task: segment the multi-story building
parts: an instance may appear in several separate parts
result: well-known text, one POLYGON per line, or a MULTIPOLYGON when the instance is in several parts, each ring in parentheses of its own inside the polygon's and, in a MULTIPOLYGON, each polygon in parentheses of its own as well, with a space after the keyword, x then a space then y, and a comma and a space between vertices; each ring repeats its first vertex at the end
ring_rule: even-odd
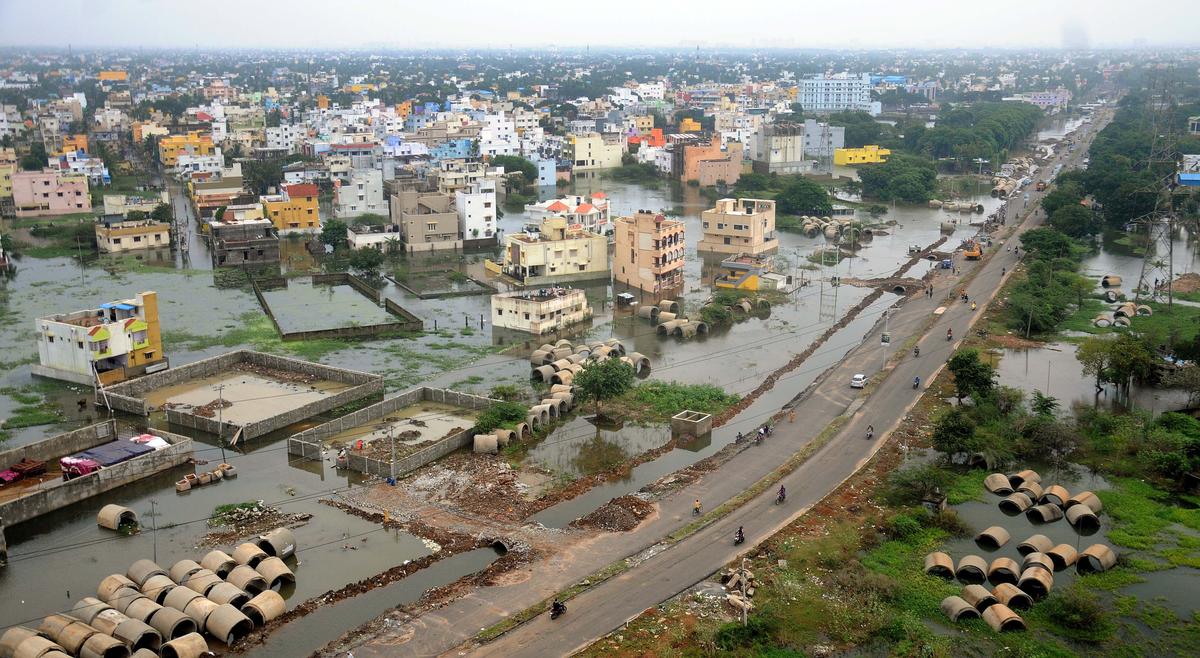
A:
POLYGON ((386 216, 388 212, 388 206, 384 196, 382 171, 375 169, 353 170, 348 177, 334 179, 334 210, 335 216, 342 219, 355 217, 367 213, 379 214, 386 216))
POLYGON ((550 333, 587 320, 593 315, 583 290, 553 287, 544 289, 497 294, 491 297, 492 319, 493 326, 526 332, 536 335, 550 333))
POLYGON ((469 247, 495 245, 498 237, 497 218, 496 183, 495 179, 486 178, 478 180, 465 189, 454 191, 455 205, 458 216, 458 226, 465 246, 469 247))
POLYGON ((824 114, 845 111, 861 111, 877 115, 879 111, 878 104, 871 101, 871 90, 872 86, 869 74, 853 74, 844 73, 827 76, 799 80, 797 98, 805 113, 824 114))
POLYGON ((714 287, 722 288, 755 291, 776 290, 790 293, 793 288, 793 281, 790 275, 778 274, 773 271, 773 258, 764 254, 753 255, 739 254, 721 262, 713 282, 714 287))
POLYGON ((33 374, 88 386, 98 382, 108 385, 147 373, 165 369, 170 366, 162 348, 156 292, 146 291, 131 299, 102 304, 98 308, 42 317, 35 320, 39 363, 30 367, 33 374))
POLYGON ((398 251, 403 244, 399 224, 376 225, 362 224, 364 225, 348 225, 347 230, 347 245, 354 250, 365 248, 371 248, 386 252, 398 251))
POLYGON ((1071 92, 1063 87, 1056 90, 1026 93, 1003 98, 1004 101, 1019 101, 1034 105, 1045 111, 1053 113, 1065 109, 1068 105, 1071 98, 1071 92))
POLYGON ((513 155, 519 153, 520 145, 514 122, 502 114, 497 115, 485 115, 484 124, 479 134, 478 141, 478 154, 482 156, 513 155))
POLYGON ((13 182, 12 178, 16 170, 15 165, 7 163, 0 163, 0 217, 10 217, 15 215, 15 211, 13 199, 13 182))
POLYGON ((131 220, 120 214, 103 215, 97 220, 95 231, 97 248, 103 253, 119 253, 128 251, 159 248, 167 248, 171 247, 170 224, 147 219, 131 220))
POLYGON ((506 235, 503 261, 499 267, 500 271, 527 286, 536 286, 549 283, 605 278, 609 277, 608 241, 604 236, 586 231, 569 229, 565 217, 549 217, 544 219, 538 233, 510 233, 506 235))
POLYGON ((758 173, 798 174, 811 171, 815 160, 827 160, 833 157, 836 150, 844 146, 845 127, 833 126, 810 119, 801 124, 795 123, 784 123, 762 124, 756 132, 752 141, 752 157, 754 171, 758 173))
POLYGON ((85 212, 89 212, 91 208, 88 180, 85 175, 46 169, 40 172, 16 172, 12 174, 13 203, 16 217, 49 216, 85 212))
POLYGON ((19 133, 23 131, 25 127, 22 120, 21 114, 16 105, 6 104, 0 104, 0 138, 7 137, 16 138, 19 133))
POLYGON ((183 135, 172 135, 161 138, 158 143, 160 163, 167 168, 173 168, 177 165, 179 157, 183 155, 201 156, 213 154, 215 148, 211 134, 193 131, 183 135))
POLYGON ((461 249, 463 245, 459 224, 459 216, 454 206, 454 197, 428 188, 423 189, 415 182, 404 182, 390 197, 390 214, 392 223, 398 225, 401 239, 407 252, 430 251, 448 249, 461 249))
POLYGON ((682 142, 675 145, 672 169, 682 182, 697 181, 700 186, 713 186, 721 183, 732 185, 740 178, 744 151, 743 145, 737 142, 729 142, 723 149, 719 135, 713 135, 707 144, 700 142, 688 143, 682 142))
POLYGON ((684 223, 677 219, 669 219, 662 214, 642 210, 629 217, 618 217, 615 221, 615 247, 612 267, 615 280, 642 291, 658 294, 680 289, 683 284, 684 244, 684 223))
POLYGON ((570 230, 581 230, 604 235, 612 233, 607 195, 602 192, 596 192, 589 195, 571 195, 524 206, 530 222, 540 224, 546 217, 562 217, 566 219, 570 230))
POLYGON ((165 190, 157 193, 147 192, 139 195, 127 194, 107 194, 103 196, 103 214, 108 215, 118 215, 125 216, 134 211, 150 214, 161 204, 169 204, 169 196, 165 190))
POLYGON ((573 165, 574 170, 580 171, 620 167, 621 163, 621 157, 625 149, 624 141, 617 135, 602 135, 598 133, 571 134, 568 138, 564 150, 564 155, 573 165))
POLYGON ((725 198, 718 200, 713 208, 702 212, 702 226, 704 235, 697 245, 697 251, 735 254, 740 253, 755 255, 773 251, 778 248, 778 239, 775 233, 775 200, 725 198))
POLYGON ((258 214, 259 218, 237 218, 241 214, 237 207, 230 206, 234 211, 226 210, 227 214, 233 214, 234 218, 210 222, 209 229, 212 241, 213 265, 219 267, 269 265, 278 263, 280 259, 279 237, 271 221, 263 218, 258 214))
POLYGON ((303 184, 283 185, 280 194, 260 196, 266 217, 271 220, 279 233, 296 232, 310 232, 319 231, 321 227, 319 215, 318 188, 316 184, 303 184))
POLYGON ((298 151, 299 142, 308 135, 305 126, 293 124, 282 124, 276 127, 265 127, 265 140, 267 149, 282 150, 288 153, 294 153, 298 151))
POLYGON ((887 158, 890 154, 890 150, 876 145, 868 145, 858 148, 838 148, 834 153, 833 165, 843 166, 886 162, 887 158))

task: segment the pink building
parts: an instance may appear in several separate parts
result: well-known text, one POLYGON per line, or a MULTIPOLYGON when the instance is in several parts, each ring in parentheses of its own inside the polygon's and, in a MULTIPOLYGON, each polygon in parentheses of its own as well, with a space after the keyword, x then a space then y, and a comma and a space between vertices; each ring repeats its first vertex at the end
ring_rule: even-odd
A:
POLYGON ((12 181, 14 204, 17 217, 51 216, 92 211, 88 182, 86 175, 46 169, 40 172, 17 172, 12 175, 12 181))

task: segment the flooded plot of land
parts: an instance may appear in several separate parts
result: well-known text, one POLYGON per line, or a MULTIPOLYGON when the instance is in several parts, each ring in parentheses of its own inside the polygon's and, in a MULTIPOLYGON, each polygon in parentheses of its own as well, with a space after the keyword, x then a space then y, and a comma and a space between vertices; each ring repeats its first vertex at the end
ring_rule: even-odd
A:
POLYGON ((168 407, 206 417, 217 417, 220 406, 220 416, 224 422, 243 425, 265 420, 351 387, 345 383, 320 379, 293 380, 289 372, 278 378, 266 373, 235 370, 158 389, 147 394, 147 402, 155 408, 168 407))
POLYGON ((455 406, 434 402, 420 402, 390 413, 382 420, 357 426, 330 436, 324 440, 324 446, 339 447, 345 445, 356 445, 360 440, 367 446, 380 440, 382 448, 389 449, 389 439, 394 437, 398 452, 404 449, 415 449, 436 441, 450 434, 473 426, 475 422, 475 412, 455 406))
POLYGON ((529 451, 528 461, 537 466, 559 473, 565 473, 577 476, 587 476, 610 469, 636 456, 659 448, 667 444, 671 437, 670 427, 660 425, 640 426, 627 423, 622 426, 598 426, 578 414, 565 423, 555 427, 551 434, 529 451))
POLYGON ((394 323, 397 319, 381 307, 348 285, 313 284, 310 280, 291 280, 286 288, 264 289, 262 294, 282 332, 286 333, 394 323))

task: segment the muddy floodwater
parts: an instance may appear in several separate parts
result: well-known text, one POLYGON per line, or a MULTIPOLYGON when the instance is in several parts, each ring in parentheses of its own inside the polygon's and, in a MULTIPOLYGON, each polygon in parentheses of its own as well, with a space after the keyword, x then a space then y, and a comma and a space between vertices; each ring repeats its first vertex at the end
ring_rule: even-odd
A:
MULTIPOLYGON (((350 387, 345 383, 328 380, 319 380, 311 383, 299 384, 281 381, 262 375, 241 371, 230 371, 157 389, 146 394, 147 402, 156 409, 168 405, 180 411, 190 411, 203 406, 226 401, 220 415, 224 422, 243 425, 264 420, 323 398, 350 387)), ((217 405, 213 405, 211 416, 217 417, 217 405)))
POLYGON ((324 439, 324 444, 331 447, 351 444, 359 440, 368 444, 379 440, 388 441, 389 437, 395 437, 396 446, 414 447, 435 441, 454 431, 471 427, 475 421, 475 414, 470 410, 442 403, 424 401, 400 409, 387 415, 384 419, 350 428, 324 439))
POLYGON ((392 323, 398 319, 349 285, 337 285, 315 284, 309 279, 293 279, 288 281, 287 287, 262 289, 262 293, 281 330, 287 333, 392 323))

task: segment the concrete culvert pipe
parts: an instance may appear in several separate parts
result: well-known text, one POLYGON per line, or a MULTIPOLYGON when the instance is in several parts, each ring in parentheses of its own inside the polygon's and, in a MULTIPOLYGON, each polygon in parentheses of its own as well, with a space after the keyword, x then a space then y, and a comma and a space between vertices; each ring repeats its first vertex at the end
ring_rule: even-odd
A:
POLYGON ((743 299, 736 304, 736 308, 740 309, 743 313, 749 314, 753 309, 753 304, 749 300, 743 299))
POLYGON ((202 598, 201 594, 189 588, 183 587, 177 587, 169 592, 164 599, 163 605, 180 611, 185 612, 188 604, 192 601, 198 598, 202 598))
POLYGON ((1125 317, 1114 317, 1112 321, 1112 327, 1118 327, 1127 328, 1131 326, 1131 322, 1128 317, 1125 317))
POLYGON ((532 368, 536 368, 540 366, 545 365, 549 362, 550 357, 550 353, 545 351, 537 350, 532 352, 529 359, 532 368))
POLYGON ((1021 567, 1013 559, 1006 557, 998 557, 992 561, 988 568, 988 581, 994 585, 1002 583, 1014 583, 1018 582, 1021 571, 1021 567))
POLYGON ((556 371, 558 371, 569 368, 572 365, 576 365, 565 357, 555 361, 550 364, 556 371))
POLYGON ((199 633, 193 632, 165 643, 162 648, 161 658, 204 658, 210 655, 207 643, 199 633))
POLYGON ((100 509, 97 515, 97 524, 102 527, 112 530, 118 530, 123 526, 137 528, 138 519, 137 514, 130 508, 114 504, 107 504, 100 509))
POLYGON ((148 649, 142 648, 136 650, 131 656, 131 658, 160 658, 160 654, 158 650, 152 651, 148 649))
POLYGON ((1062 509, 1056 505, 1048 504, 1033 507, 1026 511, 1026 515, 1033 523, 1050 523, 1062 519, 1064 515, 1062 509))
POLYGON ((690 322, 689 322, 676 328, 673 334, 677 337, 687 339, 694 337, 698 332, 698 323, 690 322))
POLYGON ((33 637, 39 637, 36 631, 22 626, 13 626, 6 630, 0 637, 0 658, 12 658, 17 647, 24 641, 33 637))
POLYGON ((210 589, 223 581, 218 575, 207 569, 202 569, 189 575, 181 584, 205 596, 210 589))
POLYGON ((183 584, 187 577, 203 568, 199 563, 189 559, 183 559, 176 562, 171 568, 169 574, 172 580, 179 584, 183 584))
POLYGON ((133 619, 149 624, 151 619, 157 614, 165 608, 161 605, 147 598, 142 598, 136 600, 127 607, 123 614, 133 619))
POLYGON ((675 300, 665 300, 660 304, 661 310, 668 312, 674 313, 678 313, 681 309, 681 305, 679 301, 675 300))
POLYGON ((1001 603, 997 603, 983 612, 983 618, 995 632, 1023 631, 1028 628, 1022 618, 1005 605, 1001 603))
POLYGON ((115 631, 120 624, 126 621, 137 621, 114 609, 108 609, 97 615, 94 618, 88 625, 98 631, 116 637, 115 631))
POLYGON ((63 650, 60 646, 49 640, 35 635, 22 640, 15 648, 12 654, 13 658, 41 658, 63 650))
POLYGON ((1055 571, 1061 571, 1077 563, 1078 553, 1074 547, 1069 544, 1063 543, 1057 545, 1044 553, 1051 559, 1055 571))
POLYGON ((1101 278, 1100 285, 1105 288, 1118 287, 1122 284, 1122 277, 1114 274, 1108 274, 1101 278))
POLYGON ((297 542, 293 531, 286 527, 278 527, 257 538, 256 543, 267 555, 286 559, 296 553, 297 542))
POLYGON ((126 587, 122 587, 111 594, 104 601, 114 608, 124 613, 127 608, 135 601, 141 598, 146 598, 141 592, 135 589, 126 587))
POLYGON ((553 344, 546 343, 538 347, 538 351, 542 351, 550 353, 556 348, 553 344))
POLYGON ((525 424, 530 428, 531 433, 540 429, 544 424, 541 419, 539 414, 530 413, 527 417, 525 424))
POLYGON ((206 596, 211 600, 219 604, 229 604, 239 609, 252 598, 248 593, 227 582, 221 582, 210 589, 206 596))
POLYGON ((1026 570, 1032 568, 1041 568, 1050 572, 1054 571, 1053 563, 1049 556, 1040 552, 1033 552, 1024 556, 1022 562, 1022 573, 1026 570))
POLYGON ((558 347, 553 350, 551 354, 554 361, 563 360, 568 356, 574 353, 573 349, 569 347, 558 347))
POLYGON ((221 550, 212 550, 205 555, 200 562, 201 566, 215 573, 223 579, 238 563, 233 557, 221 550))
POLYGON ((630 352, 627 356, 633 363, 636 374, 640 375, 649 372, 651 367, 651 363, 649 358, 639 352, 630 352))
POLYGON ((955 572, 956 578, 961 582, 968 584, 978 584, 983 583, 986 579, 987 564, 983 558, 975 555, 967 555, 960 559, 955 572))
POLYGON ((147 597, 161 604, 168 593, 178 585, 167 576, 159 574, 151 577, 142 585, 141 590, 147 597))
POLYGON ((992 593, 999 603, 1005 605, 1014 610, 1027 610, 1033 607, 1033 599, 1027 594, 1011 583, 1000 583, 993 588, 992 593))
POLYGON ((133 589, 138 589, 137 584, 133 581, 126 577, 118 574, 112 574, 101 580, 97 588, 97 595, 101 600, 106 600, 117 590, 123 587, 127 587, 133 589))
POLYGON ((1040 482, 1041 478, 1038 472, 1028 469, 1007 475, 1011 486, 1015 489, 1019 489, 1020 485, 1026 482, 1040 482))
POLYGON ((958 622, 964 619, 976 619, 980 617, 979 612, 969 603, 959 596, 953 595, 943 599, 940 605, 942 611, 952 622, 958 622))
POLYGON ((685 320, 680 319, 676 319, 669 322, 659 324, 656 328, 656 334, 660 336, 669 336, 680 325, 684 324, 685 320))
POLYGON ((566 411, 566 405, 561 400, 554 398, 548 398, 546 399, 542 399, 539 406, 544 405, 548 406, 550 411, 550 418, 553 420, 561 417, 566 411))
POLYGON ((282 560, 276 557, 270 557, 260 563, 256 569, 263 577, 267 582, 269 589, 276 590, 280 588, 285 583, 295 583, 295 577, 293 573, 282 560))
MULTIPOLYGON (((493 434, 478 434, 473 437, 473 452, 477 454, 497 454, 499 449, 499 440, 497 436, 493 434)), ((260 562, 258 567, 262 567, 262 562, 260 562)), ((272 582, 268 577, 268 583, 272 582)))
POLYGON ((137 651, 143 649, 151 650, 157 653, 161 646, 162 640, 161 634, 144 622, 133 619, 129 619, 117 626, 111 635, 121 641, 132 651, 137 651))
POLYGON ((131 652, 129 648, 117 638, 101 633, 96 633, 85 641, 78 654, 79 658, 128 658, 131 652))
POLYGON ((550 416, 549 405, 536 405, 531 407, 529 413, 538 417, 541 424, 542 425, 548 424, 550 420, 550 416))
POLYGON ((1081 504, 1087 506, 1093 513, 1098 514, 1102 511, 1103 505, 1100 499, 1093 493, 1089 491, 1084 491, 1076 494, 1067 500, 1066 507, 1070 507, 1081 504))
POLYGON ((1023 556, 1034 552, 1047 553, 1053 546, 1052 541, 1044 535, 1040 534, 1035 534, 1020 543, 1017 547, 1018 552, 1023 556))
POLYGON ((1097 543, 1090 546, 1079 553, 1076 564, 1077 572, 1081 574, 1102 573, 1116 565, 1118 555, 1106 545, 1097 543))
POLYGON ((588 359, 588 355, 583 355, 576 353, 569 356, 565 359, 572 364, 577 365, 584 363, 588 359))
POLYGON ((1006 496, 1014 492, 1008 479, 1005 475, 998 473, 992 473, 985 478, 984 485, 989 492, 997 495, 1006 496))
POLYGON ((1067 509, 1065 513, 1066 518, 1069 524, 1074 527, 1077 533, 1084 536, 1088 536, 1096 534, 1100 529, 1100 522, 1098 517, 1088 508, 1084 505, 1076 505, 1067 509))
POLYGON ((195 621, 180 611, 173 608, 163 607, 146 622, 161 634, 164 639, 175 639, 198 631, 199 627, 195 621))
MULTIPOLYGON (((105 610, 114 610, 111 606, 94 597, 85 597, 75 603, 70 612, 71 616, 90 624, 95 617, 105 610)), ((4 656, 3 651, 0 651, 0 656, 4 656)))
POLYGON ((553 393, 552 398, 559 400, 565 405, 564 410, 569 411, 575 406, 574 395, 568 392, 566 393, 553 393))
POLYGON ((657 322, 659 324, 667 322, 678 319, 678 315, 674 313, 668 312, 663 312, 658 315, 657 322))
POLYGON ((961 598, 981 612, 992 605, 998 603, 998 601, 991 592, 984 586, 977 584, 970 584, 963 587, 960 594, 961 598))
POLYGON ((1017 584, 1020 589, 1028 594, 1036 601, 1040 600, 1046 597, 1052 589, 1053 583, 1053 573, 1037 567, 1024 570, 1017 584))
POLYGON ((706 334, 709 332, 709 328, 708 324, 702 321, 693 321, 691 324, 696 327, 696 332, 699 334, 706 334))
POLYGON ((1093 326, 1100 328, 1106 328, 1112 325, 1114 320, 1112 316, 1108 314, 1100 314, 1093 319, 1093 326))
POLYGON ((219 605, 203 597, 198 597, 189 602, 183 612, 196 622, 198 628, 203 629, 207 621, 208 617, 219 605))
POLYGON ((248 566, 252 568, 256 566, 260 561, 268 556, 261 548, 254 544, 249 542, 245 542, 235 547, 232 557, 241 565, 248 566))
POLYGON ((948 554, 939 551, 935 551, 926 555, 924 563, 924 573, 930 575, 948 579, 954 579, 954 565, 952 560, 948 554))
POLYGON ((251 619, 230 604, 222 604, 217 607, 208 617, 205 627, 209 634, 226 645, 230 645, 249 634, 253 629, 254 625, 251 619))
POLYGON ((533 369, 531 377, 544 382, 551 382, 556 370, 553 365, 543 365, 533 369))
POLYGON ((558 339, 554 344, 555 348, 560 348, 564 347, 571 348, 572 344, 570 340, 566 339, 558 339))
POLYGON ((562 393, 572 393, 572 387, 568 385, 551 385, 549 389, 551 394, 562 393))
POLYGON ((1110 289, 1103 292, 1103 297, 1106 302, 1111 303, 1115 303, 1119 301, 1122 296, 1122 291, 1115 289, 1110 289))
POLYGON ((640 306, 637 311, 637 316, 640 318, 652 321, 652 322, 658 319, 660 312, 659 307, 652 305, 646 305, 644 306, 640 306))
POLYGON ((567 370, 563 370, 554 373, 549 381, 552 383, 570 385, 573 381, 575 374, 574 372, 567 370))
POLYGON ((605 345, 616 351, 621 355, 625 355, 626 351, 626 348, 622 342, 618 339, 614 338, 604 340, 605 345))
POLYGON ((252 594, 256 594, 266 589, 266 580, 255 570, 245 564, 239 564, 225 577, 228 584, 252 594))
POLYGON ((1152 308, 1147 305, 1137 305, 1135 312, 1137 316, 1150 316, 1154 314, 1152 308))
POLYGON ((499 447, 504 447, 510 444, 514 439, 514 433, 512 430, 502 429, 497 429, 492 432, 497 438, 499 447))
POLYGON ((516 425, 514 429, 515 437, 519 440, 529 437, 532 433, 529 424, 526 422, 521 422, 516 425))
POLYGON ((252 622, 256 626, 260 627, 284 614, 286 610, 286 603, 280 594, 271 590, 261 592, 249 601, 242 607, 242 611, 252 622))
POLYGON ((127 570, 126 575, 139 587, 149 578, 154 575, 169 575, 158 564, 151 560, 147 559, 141 559, 134 562, 127 570))
POLYGON ((66 615, 58 614, 53 614, 44 618, 38 629, 40 634, 54 642, 71 655, 78 655, 85 642, 90 638, 100 632, 97 628, 66 615))
POLYGON ((592 351, 591 356, 591 360, 598 360, 609 357, 613 351, 612 348, 605 345, 601 345, 592 351))
POLYGON ((1017 487, 1017 491, 1025 494, 1029 497, 1031 501, 1036 501, 1040 500, 1044 492, 1043 489, 1039 483, 1027 481, 1021 484, 1017 487))
POLYGON ((974 540, 977 546, 986 551, 995 551, 1007 544, 1011 537, 1008 531, 1000 526, 991 526, 975 536, 974 540))
POLYGON ((999 509, 1008 516, 1015 516, 1021 514, 1030 508, 1033 504, 1029 497, 1023 493, 1018 492, 1014 492, 999 502, 999 509))
POLYGON ((1132 302, 1125 302, 1117 307, 1113 312, 1115 318, 1129 318, 1135 316, 1137 313, 1137 306, 1132 302))
POLYGON ((1039 500, 1044 504, 1054 504, 1060 507, 1064 507, 1067 501, 1070 497, 1068 490, 1059 485, 1055 484, 1045 488, 1042 495, 1039 500))

